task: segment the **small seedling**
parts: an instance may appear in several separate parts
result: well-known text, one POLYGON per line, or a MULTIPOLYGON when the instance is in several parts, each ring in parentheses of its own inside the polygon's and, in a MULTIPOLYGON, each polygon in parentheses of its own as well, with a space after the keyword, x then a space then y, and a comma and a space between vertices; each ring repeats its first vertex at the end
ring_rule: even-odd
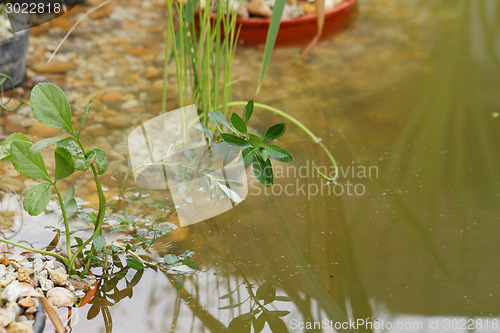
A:
POLYGON ((229 123, 220 111, 212 111, 208 114, 210 118, 217 126, 221 132, 224 126, 234 133, 221 133, 221 140, 229 145, 239 147, 243 149, 241 156, 243 165, 252 164, 254 173, 258 180, 263 186, 268 187, 274 183, 273 169, 270 157, 281 162, 289 162, 293 160, 292 155, 288 151, 281 147, 268 143, 282 136, 286 130, 286 124, 283 122, 270 126, 261 137, 248 131, 248 123, 253 113, 254 103, 251 99, 246 105, 243 111, 243 118, 233 112, 229 123))
MULTIPOLYGON (((104 222, 112 217, 106 213, 106 200, 98 177, 106 172, 108 164, 104 150, 96 147, 85 149, 80 136, 92 105, 93 98, 88 104, 75 130, 72 121, 72 111, 67 97, 59 87, 49 83, 40 83, 33 88, 29 105, 36 119, 42 124, 62 130, 68 135, 48 138, 35 143, 31 142, 29 137, 20 133, 11 133, 0 145, 0 161, 10 161, 18 173, 25 177, 42 182, 28 191, 23 200, 23 207, 31 215, 38 215, 44 212, 52 197, 52 189, 56 193, 64 224, 64 231, 57 230, 66 240, 66 255, 40 250, 2 238, 0 241, 28 250, 56 258, 65 264, 70 274, 76 274, 75 263, 77 258, 85 264, 83 274, 87 274, 92 262, 101 266, 108 261, 108 256, 117 266, 117 254, 126 255, 126 266, 138 270, 142 269, 147 265, 166 271, 171 270, 184 274, 191 273, 195 270, 178 271, 185 266, 180 262, 170 264, 166 262, 162 266, 149 263, 133 252, 140 246, 143 250, 149 248, 157 238, 162 237, 172 229, 160 225, 154 228, 152 237, 145 233, 136 235, 134 244, 119 245, 111 243, 107 244, 108 239, 103 235, 102 228, 104 222), (75 197, 75 188, 71 187, 67 190, 64 199, 59 187, 59 182, 78 171, 83 172, 91 170, 97 190, 99 205, 97 212, 78 212, 75 197), (71 230, 69 220, 73 215, 93 226, 93 233, 85 240, 75 236, 70 236, 79 230, 71 230), (49 174, 41 150, 55 144, 54 156, 55 168, 49 174)), ((108 232, 108 236, 114 232, 136 227, 134 218, 125 212, 125 218, 120 220, 122 229, 108 232)))

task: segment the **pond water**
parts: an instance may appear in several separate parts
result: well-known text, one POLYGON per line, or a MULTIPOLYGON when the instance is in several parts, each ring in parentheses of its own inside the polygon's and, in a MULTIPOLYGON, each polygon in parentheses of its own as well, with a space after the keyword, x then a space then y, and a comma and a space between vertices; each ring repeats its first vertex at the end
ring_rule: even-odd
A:
MULTIPOLYGON (((186 280, 183 289, 177 292, 173 277, 147 269, 142 273, 131 270, 119 281, 102 281, 92 303, 77 310, 72 320, 73 332, 221 332, 235 318, 255 308, 255 292, 275 289, 279 298, 265 306, 270 310, 291 311, 281 318, 291 332, 500 332, 500 153, 500 107, 497 96, 500 85, 500 6, 496 0, 383 1, 361 0, 355 17, 344 32, 319 44, 305 61, 298 57, 300 48, 276 48, 262 91, 255 97, 262 48, 238 48, 234 68, 234 101, 251 99, 282 109, 307 125, 333 153, 340 166, 341 177, 337 185, 328 184, 314 171, 313 164, 329 168, 325 153, 292 124, 280 141, 295 157, 290 165, 278 165, 276 184, 266 191, 251 179, 248 198, 237 207, 209 220, 174 231, 168 242, 155 244, 155 255, 192 249, 201 272, 186 280)), ((28 56, 29 75, 34 83, 43 75, 65 87, 74 106, 82 110, 92 95, 97 95, 95 112, 90 121, 88 142, 109 150, 110 176, 103 178, 110 199, 119 192, 113 178, 122 179, 126 170, 127 136, 133 128, 159 114, 160 105, 163 27, 162 2, 148 1, 128 6, 118 2, 106 13, 96 16, 76 30, 54 60, 64 71, 57 72, 44 63, 64 33, 54 22, 49 29, 35 29, 28 56)), ((52 213, 22 219, 15 200, 2 200, 2 211, 18 211, 2 218, 14 220, 13 229, 55 222, 52 213)), ((168 193, 155 192, 131 205, 131 211, 139 216, 155 215, 145 208, 155 198, 169 197, 168 193)), ((95 201, 87 178, 74 178, 67 181, 84 187, 78 194, 91 206, 95 201)), ((257 129, 281 118, 259 110, 255 112, 257 129)), ((24 185, 7 171, 3 171, 7 183, 22 193, 24 185)), ((45 134, 25 117, 25 131, 42 139, 45 134)), ((168 110, 177 108, 175 88, 169 88, 168 110)), ((52 237, 40 238, 43 227, 30 239, 46 245, 52 237)), ((30 233, 21 232, 14 237, 29 239, 30 233)), ((274 322, 273 333, 286 331, 274 322)))

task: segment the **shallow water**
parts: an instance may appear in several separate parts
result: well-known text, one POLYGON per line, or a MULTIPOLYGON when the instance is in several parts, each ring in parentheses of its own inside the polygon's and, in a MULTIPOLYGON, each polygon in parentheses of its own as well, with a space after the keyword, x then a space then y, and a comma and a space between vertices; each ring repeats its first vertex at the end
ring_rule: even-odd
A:
MULTIPOLYGON (((276 183, 267 193, 251 179, 249 197, 234 209, 212 219, 188 227, 171 245, 158 244, 157 252, 194 250, 201 272, 185 282, 185 289, 177 293, 169 277, 148 269, 140 279, 132 270, 115 287, 102 287, 91 305, 78 309, 72 332, 219 332, 238 316, 249 312, 254 302, 247 294, 251 284, 254 294, 259 284, 271 284, 280 296, 289 296, 292 302, 275 300, 267 308, 291 312, 282 318, 290 332, 329 332, 350 320, 364 319, 373 323, 345 326, 343 331, 368 332, 430 332, 499 332, 500 324, 499 242, 500 226, 500 160, 496 142, 500 142, 500 109, 496 92, 500 84, 500 7, 496 1, 442 0, 426 4, 420 1, 360 1, 358 15, 345 32, 318 45, 307 60, 298 59, 299 48, 276 49, 263 89, 255 99, 286 111, 307 125, 336 156, 342 176, 337 186, 329 185, 315 173, 312 164, 328 167, 326 155, 292 124, 280 142, 296 157, 290 169, 281 164, 276 183), (305 323, 324 323, 321 328, 302 329, 305 323), (242 303, 232 309, 219 309, 228 305, 242 303)), ((126 150, 126 136, 141 121, 158 115, 159 107, 153 89, 143 77, 126 85, 125 77, 161 63, 160 31, 142 25, 130 33, 130 43, 140 39, 143 47, 159 50, 150 60, 122 56, 124 32, 113 28, 109 32, 117 47, 102 54, 102 60, 82 44, 90 62, 79 62, 77 76, 88 76, 89 86, 77 87, 78 80, 58 77, 73 89, 72 102, 80 105, 95 88, 89 83, 113 82, 112 89, 122 92, 118 101, 103 97, 92 125, 93 131, 105 128, 95 143, 111 150, 111 174, 122 177, 127 164, 118 156, 126 150), (107 118, 129 101, 139 100, 140 105, 129 110, 130 124, 112 129, 107 118), (100 61, 110 61, 109 75, 98 70, 100 61), (128 66, 129 73, 113 69, 113 65, 128 66)), ((235 61, 234 100, 254 98, 262 49, 239 48, 235 61)), ((257 129, 280 118, 256 111, 257 129)), ((85 36, 88 44, 105 45, 97 34, 85 36)), ((156 23, 162 18, 150 8, 143 13, 156 23)), ((109 178, 104 182, 113 194, 117 187, 109 178)), ((119 3, 116 12, 123 16, 126 11, 119 3)), ((168 108, 176 108, 173 96, 168 108)), ((62 54, 70 58, 75 49, 62 54)), ((76 183, 85 184, 86 179, 75 179, 76 183)))

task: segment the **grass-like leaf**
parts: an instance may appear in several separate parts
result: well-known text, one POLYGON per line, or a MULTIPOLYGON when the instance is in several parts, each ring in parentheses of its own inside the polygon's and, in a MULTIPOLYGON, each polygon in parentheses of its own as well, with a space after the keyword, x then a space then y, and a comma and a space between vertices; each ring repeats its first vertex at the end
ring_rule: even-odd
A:
POLYGON ((260 91, 263 81, 265 75, 269 64, 276 40, 280 25, 283 12, 286 2, 286 0, 276 0, 273 8, 273 12, 270 23, 267 36, 261 70, 258 85, 257 92, 260 91))

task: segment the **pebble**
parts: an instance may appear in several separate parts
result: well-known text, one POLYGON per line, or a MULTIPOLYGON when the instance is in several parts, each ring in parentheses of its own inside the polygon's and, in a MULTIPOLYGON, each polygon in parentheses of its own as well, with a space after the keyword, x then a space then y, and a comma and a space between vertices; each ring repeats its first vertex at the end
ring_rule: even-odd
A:
POLYGON ((49 279, 44 278, 40 278, 38 282, 39 282, 40 287, 44 292, 47 291, 52 290, 50 289, 54 288, 54 282, 49 279))
POLYGON ((33 295, 35 292, 35 288, 29 283, 24 282, 20 282, 20 289, 21 289, 20 293, 20 297, 24 297, 33 295))
POLYGON ((67 307, 72 306, 76 303, 77 299, 76 297, 73 293, 66 289, 61 287, 56 287, 48 291, 46 296, 49 301, 53 306, 58 307, 67 307))
POLYGON ((60 268, 50 271, 49 270, 49 275, 50 279, 54 282, 54 284, 62 286, 66 285, 68 279, 68 275, 66 272, 65 268, 61 267, 60 268))
POLYGON ((35 273, 40 273, 44 268, 44 264, 41 258, 36 258, 33 263, 33 268, 35 273))
POLYGON ((20 300, 18 302, 19 305, 26 308, 34 307, 36 304, 35 300, 29 296, 24 298, 23 298, 20 300))
POLYGON ((30 280, 30 275, 27 269, 25 268, 19 268, 18 271, 18 278, 17 278, 19 282, 29 282, 30 280))
POLYGON ((5 287, 2 291, 2 299, 6 300, 9 302, 16 302, 19 297, 21 293, 21 288, 19 282, 20 281, 14 280, 5 287))
POLYGON ((10 333, 33 333, 32 324, 30 328, 30 325, 28 322, 24 323, 20 322, 11 322, 7 327, 7 332, 10 333))
POLYGON ((4 254, 2 258, 0 260, 0 264, 5 266, 9 266, 10 265, 10 261, 8 257, 6 257, 8 256, 4 254))
POLYGON ((8 308, 0 308, 0 327, 4 327, 8 325, 10 323, 15 320, 15 313, 12 309, 8 308))

